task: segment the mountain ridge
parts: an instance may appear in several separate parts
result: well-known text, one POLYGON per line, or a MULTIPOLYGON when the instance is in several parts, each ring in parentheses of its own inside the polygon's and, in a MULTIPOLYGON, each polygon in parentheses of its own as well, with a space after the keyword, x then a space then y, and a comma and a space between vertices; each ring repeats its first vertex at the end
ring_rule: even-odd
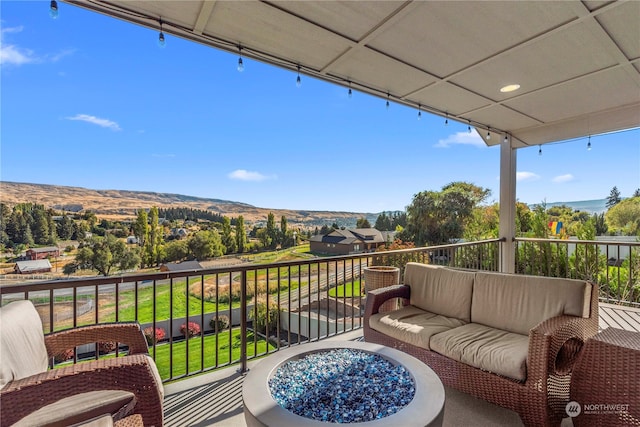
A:
POLYGON ((241 215, 248 221, 253 222, 265 221, 270 212, 279 217, 284 215, 289 222, 310 225, 320 225, 333 222, 347 226, 354 225, 359 217, 376 218, 378 214, 340 211, 321 211, 267 208, 257 207, 247 203, 211 198, 205 198, 174 193, 162 193, 147 191, 121 190, 98 190, 81 187, 46 184, 0 181, 0 191, 2 202, 8 205, 14 205, 18 203, 37 203, 51 209, 73 212, 92 211, 97 215, 113 219, 123 219, 134 218, 138 209, 145 209, 155 206, 160 208, 181 207, 212 211, 218 214, 233 217, 241 215))

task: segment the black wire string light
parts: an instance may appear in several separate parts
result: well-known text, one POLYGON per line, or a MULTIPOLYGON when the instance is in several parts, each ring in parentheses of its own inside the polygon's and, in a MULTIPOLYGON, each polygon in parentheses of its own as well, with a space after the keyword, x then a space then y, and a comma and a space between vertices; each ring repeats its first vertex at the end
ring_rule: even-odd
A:
POLYGON ((242 55, 242 47, 240 46, 238 46, 239 55, 237 68, 238 72, 242 72, 244 71, 244 67, 242 55))
POLYGON ((445 124, 445 126, 448 126, 449 123, 448 118, 448 113, 446 113, 445 124))
POLYGON ((469 134, 472 133, 472 129, 470 124, 470 120, 468 120, 468 132, 469 134))
POLYGON ((421 120, 422 115, 421 110, 421 105, 419 102, 418 106, 418 110, 417 119, 420 120, 421 120))
POLYGON ((491 139, 491 134, 490 129, 489 127, 486 137, 486 139, 489 140, 491 139))
POLYGON ((542 156, 542 149, 540 144, 539 146, 538 155, 541 156, 542 156))
POLYGON ((387 92, 386 108, 389 109, 390 105, 390 101, 389 100, 390 94, 388 93, 387 92))
POLYGON ((163 31, 163 23, 161 18, 160 17, 159 22, 160 30, 158 38, 158 45, 161 47, 165 47, 166 43, 165 37, 163 31))
POLYGON ((51 18, 53 19, 57 19, 58 17, 59 12, 58 5, 56 0, 51 0, 50 5, 49 13, 51 18))
POLYGON ((301 87, 300 67, 300 65, 297 65, 297 72, 296 87, 301 87))
POLYGON ((587 150, 590 151, 592 147, 591 145, 590 138, 591 140, 591 135, 589 135, 588 138, 587 150))
POLYGON ((349 81, 348 84, 349 84, 348 93, 349 98, 352 98, 352 94, 351 81, 349 81))

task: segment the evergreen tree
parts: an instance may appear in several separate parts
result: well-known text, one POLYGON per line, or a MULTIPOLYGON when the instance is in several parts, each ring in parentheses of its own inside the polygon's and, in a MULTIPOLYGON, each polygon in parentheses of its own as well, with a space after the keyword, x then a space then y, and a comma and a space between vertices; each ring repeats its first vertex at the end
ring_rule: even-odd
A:
POLYGON ((233 235, 232 236, 231 222, 228 217, 224 216, 222 224, 222 243, 225 248, 224 251, 225 254, 235 253, 237 250, 237 246, 236 241, 233 235))
POLYGON ((290 242, 288 242, 287 227, 287 220, 284 214, 281 218, 280 234, 280 238, 279 239, 282 246, 282 248, 289 247, 291 246, 290 242))
POLYGON ((266 246, 270 249, 275 249, 278 243, 278 231, 275 225, 275 216, 271 211, 268 215, 266 229, 267 236, 269 237, 270 243, 266 246))
POLYGON ((614 186, 611 191, 609 196, 607 197, 606 206, 607 208, 611 208, 617 204, 621 201, 621 196, 619 191, 616 186, 614 186))
POLYGON ((605 216, 604 213, 599 214, 599 216, 597 213, 593 214, 593 221, 595 229, 595 232, 596 236, 601 236, 605 235, 608 231, 608 226, 605 220, 605 216))
POLYGON ((633 197, 640 197, 640 188, 639 188, 635 190, 632 196, 633 197))
POLYGON ((42 245, 48 244, 50 239, 50 235, 49 222, 46 215, 45 211, 42 209, 36 209, 33 213, 33 218, 34 222, 31 228, 32 230, 34 242, 37 244, 42 245))
POLYGON ((157 207, 153 206, 149 212, 149 238, 146 247, 146 254, 148 265, 155 265, 159 263, 160 259, 160 248, 163 242, 162 230, 159 224, 159 216, 157 207))
POLYGON ((136 238, 139 246, 144 247, 147 241, 149 236, 149 232, 148 217, 146 210, 142 209, 137 212, 136 220, 132 226, 134 235, 136 238))
POLYGON ((365 217, 362 217, 357 219, 356 228, 371 228, 371 224, 370 223, 365 217))
POLYGON ((237 220, 236 225, 236 245, 238 253, 244 253, 246 246, 246 232, 244 224, 244 219, 242 215, 240 215, 237 220))
POLYGON ((63 240, 69 240, 73 237, 74 231, 74 221, 66 213, 62 215, 62 218, 57 225, 57 233, 59 237, 63 240))

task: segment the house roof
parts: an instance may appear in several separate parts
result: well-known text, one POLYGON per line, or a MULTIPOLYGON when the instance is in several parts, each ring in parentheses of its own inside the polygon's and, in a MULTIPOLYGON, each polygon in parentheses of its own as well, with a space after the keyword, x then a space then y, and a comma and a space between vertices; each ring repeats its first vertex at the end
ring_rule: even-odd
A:
POLYGON ((17 261, 16 264, 16 269, 23 273, 27 273, 33 271, 37 271, 45 269, 51 269, 52 267, 48 259, 42 259, 44 260, 39 260, 17 261))
POLYGON ((52 252, 59 251, 59 248, 55 246, 51 246, 53 247, 48 247, 32 248, 27 251, 28 252, 30 251, 36 253, 52 252))
POLYGON ((204 268, 200 264, 196 259, 191 261, 185 261, 178 263, 168 263, 162 265, 170 271, 179 271, 196 270, 204 268))
POLYGON ((482 135, 487 145, 498 145, 502 139, 495 134, 509 134, 515 147, 530 146, 640 126, 640 1, 498 1, 494 2, 450 1, 191 1, 65 0, 71 3, 159 31, 161 18, 163 32, 207 45, 246 57, 309 75, 347 87, 468 124, 482 135), (507 84, 519 84, 521 88, 512 92, 500 92, 507 84), (489 130, 494 137, 485 139, 489 130))
POLYGON ((345 244, 350 244, 358 242, 369 243, 384 243, 385 241, 381 232, 373 228, 365 228, 363 229, 337 229, 323 236, 313 236, 317 239, 311 239, 314 241, 319 241, 324 243, 345 244))

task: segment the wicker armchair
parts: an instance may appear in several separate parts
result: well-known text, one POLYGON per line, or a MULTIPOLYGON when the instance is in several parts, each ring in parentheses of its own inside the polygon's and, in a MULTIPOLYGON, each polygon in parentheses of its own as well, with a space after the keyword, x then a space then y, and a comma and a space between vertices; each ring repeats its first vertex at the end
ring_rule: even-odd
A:
POLYGON ((163 426, 163 387, 153 359, 149 357, 146 339, 137 323, 125 323, 92 325, 44 335, 41 320, 31 301, 24 300, 8 304, 0 309, 0 399, 2 406, 0 425, 69 425, 84 422, 97 416, 108 413, 116 420, 140 413, 146 426, 163 426), (114 341, 128 346, 129 350, 127 355, 115 358, 94 360, 49 370, 49 363, 54 356, 80 345, 106 341, 114 341))

